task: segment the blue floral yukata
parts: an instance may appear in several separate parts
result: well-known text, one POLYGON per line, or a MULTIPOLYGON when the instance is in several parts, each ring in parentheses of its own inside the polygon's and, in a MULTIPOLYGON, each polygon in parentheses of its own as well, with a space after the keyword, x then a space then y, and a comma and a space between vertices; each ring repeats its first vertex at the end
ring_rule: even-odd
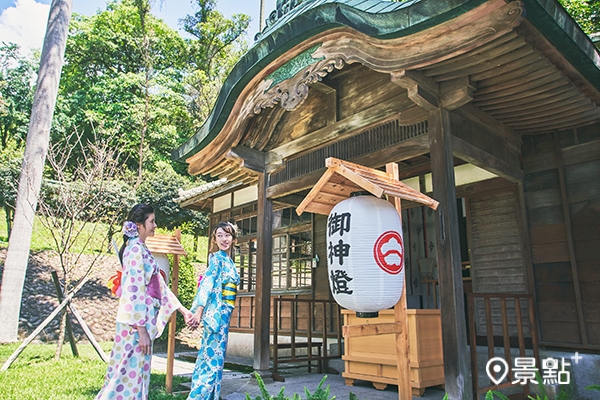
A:
POLYGON ((190 312, 195 313, 199 306, 205 306, 202 318, 203 330, 202 339, 192 377, 191 389, 188 400, 218 400, 221 388, 221 383, 227 344, 230 319, 240 278, 233 261, 224 251, 221 250, 210 255, 209 264, 193 302, 190 312))
POLYGON ((103 387, 97 395, 95 400, 146 400, 148 397, 152 354, 143 355, 139 344, 139 335, 136 326, 145 326, 152 341, 161 334, 170 317, 181 305, 175 295, 170 291, 159 272, 159 267, 143 241, 137 237, 129 239, 123 254, 123 265, 120 300, 116 321, 116 332, 103 387))

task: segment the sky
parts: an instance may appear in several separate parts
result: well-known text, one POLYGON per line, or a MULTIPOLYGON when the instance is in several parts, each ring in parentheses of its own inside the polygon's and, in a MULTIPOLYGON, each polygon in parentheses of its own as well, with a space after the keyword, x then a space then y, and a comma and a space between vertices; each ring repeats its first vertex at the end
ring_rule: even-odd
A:
MULTIPOLYGON (((51 0, 0 0, 0 42, 15 42, 25 49, 41 49, 43 42, 51 0)), ((251 44, 259 26, 260 0, 217 0, 217 9, 228 17, 236 13, 249 14, 252 20, 248 32, 248 42, 251 44)), ((183 33, 179 28, 178 20, 194 11, 191 0, 154 0, 152 13, 162 19, 171 27, 183 33)), ((73 11, 85 15, 94 15, 97 11, 106 9, 107 0, 73 0, 73 11)), ((264 20, 275 8, 276 0, 265 0, 264 20)))

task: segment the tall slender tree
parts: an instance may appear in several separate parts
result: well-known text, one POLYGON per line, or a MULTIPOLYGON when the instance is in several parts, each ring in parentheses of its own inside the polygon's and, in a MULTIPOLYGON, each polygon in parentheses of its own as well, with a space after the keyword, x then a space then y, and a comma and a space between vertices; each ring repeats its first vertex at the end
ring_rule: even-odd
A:
POLYGON ((56 102, 68 31, 72 10, 72 0, 52 0, 46 33, 42 50, 40 66, 27 137, 17 197, 13 228, 9 241, 9 246, 5 262, 0 291, 0 317, 3 321, 0 325, 0 342, 14 342, 18 340, 18 325, 23 286, 28 263, 34 217, 37 206, 45 161, 48 149, 51 125, 56 102))

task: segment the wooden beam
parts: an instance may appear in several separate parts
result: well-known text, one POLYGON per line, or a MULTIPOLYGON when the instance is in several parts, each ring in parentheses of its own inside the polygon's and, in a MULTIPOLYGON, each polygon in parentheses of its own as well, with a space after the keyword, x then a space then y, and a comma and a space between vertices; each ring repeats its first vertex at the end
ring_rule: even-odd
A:
MULTIPOLYGON (((428 153, 429 153, 429 142, 428 135, 424 134, 381 150, 377 152, 372 153, 352 159, 353 162, 369 166, 373 168, 377 168, 382 166, 389 162, 395 162, 404 160, 428 153)), ((323 174, 326 168, 323 168, 272 186, 268 190, 268 197, 273 199, 290 194, 296 193, 300 191, 312 188, 323 174)))
POLYGON ((272 248, 272 227, 273 203, 271 199, 267 198, 267 190, 269 186, 269 175, 265 173, 260 175, 258 182, 257 238, 256 281, 255 304, 254 348, 253 369, 262 376, 266 376, 269 374, 270 362, 270 312, 271 290, 272 248))
POLYGON ((394 334, 402 332, 403 328, 403 324, 399 322, 391 322, 389 323, 366 324, 358 325, 344 325, 342 331, 342 335, 345 339, 357 337, 371 336, 387 334, 394 334))
POLYGON ((402 70, 393 72, 390 74, 392 82, 406 89, 407 89, 409 98, 416 104, 428 110, 433 110, 437 108, 440 102, 439 91, 437 83, 430 78, 424 76, 421 72, 412 70, 402 70))
POLYGON ((470 103, 454 111, 457 114, 475 123, 483 126, 483 127, 491 132, 496 134, 505 139, 507 146, 511 149, 520 154, 521 151, 522 139, 520 135, 493 117, 483 112, 477 107, 470 103))
POLYGON ((269 151, 267 155, 267 164, 273 164, 281 162, 281 160, 308 150, 314 150, 327 145, 332 142, 337 141, 351 137, 363 132, 371 126, 378 125, 398 117, 401 112, 409 109, 414 106, 413 102, 409 99, 407 93, 383 102, 325 127, 312 132, 269 151))
POLYGON ((453 155, 468 162, 513 182, 523 182, 524 174, 523 170, 519 167, 512 165, 505 161, 489 153, 462 139, 452 136, 452 147, 453 155))
POLYGON ((381 187, 373 183, 369 180, 364 178, 358 174, 345 167, 341 165, 339 165, 331 169, 337 173, 347 178, 354 183, 364 189, 368 191, 376 197, 380 199, 384 192, 384 191, 381 187))
POLYGON ((337 92, 336 91, 336 89, 328 85, 321 81, 318 81, 308 85, 312 88, 325 94, 329 94, 337 92))
POLYGON ((448 110, 453 110, 463 106, 473 100, 473 93, 475 86, 471 84, 468 77, 467 76, 459 78, 453 80, 440 83, 441 103, 442 107, 448 110))
POLYGON ((449 112, 443 108, 429 113, 429 127, 432 173, 434 196, 440 203, 435 215, 436 243, 436 256, 439 273, 442 335, 443 339, 445 386, 449 398, 472 400, 471 383, 471 372, 468 359, 465 355, 469 353, 466 336, 466 322, 464 304, 464 296, 459 236, 452 145, 451 124, 449 112))
POLYGON ((559 133, 555 131, 553 135, 554 137, 554 149, 558 163, 558 168, 559 180, 563 212, 566 231, 567 241, 569 252, 569 259, 571 266, 571 270, 579 326, 581 342, 584 346, 588 346, 588 340, 586 323, 583 308, 581 295, 580 280, 578 270, 578 266, 575 247, 573 236, 572 220, 565 175, 565 168, 562 150, 560 144, 559 133))
POLYGON ((299 205, 300 205, 304 198, 305 197, 303 197, 299 195, 290 195, 284 196, 277 198, 276 202, 280 203, 285 204, 285 205, 297 207, 299 205))
POLYGON ((226 156, 226 158, 237 160, 240 164, 240 168, 248 169, 252 171, 261 173, 265 171, 266 166, 265 165, 266 153, 262 152, 243 146, 237 146, 229 151, 226 156))

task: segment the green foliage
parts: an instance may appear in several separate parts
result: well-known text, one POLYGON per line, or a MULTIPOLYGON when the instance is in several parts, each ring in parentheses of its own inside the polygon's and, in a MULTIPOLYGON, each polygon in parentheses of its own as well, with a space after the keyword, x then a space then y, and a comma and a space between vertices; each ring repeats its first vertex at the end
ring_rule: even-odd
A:
POLYGON ((586 387, 586 390, 589 390, 600 391, 600 385, 591 385, 586 387))
MULTIPOLYGON (((294 394, 291 398, 284 394, 285 388, 282 387, 276 396, 269 395, 264 382, 260 376, 255 373, 254 375, 257 381, 261 395, 252 399, 248 393, 246 393, 246 400, 300 400, 300 396, 298 394, 294 394)), ((320 382, 314 393, 311 394, 309 390, 305 387, 304 389, 306 397, 305 400, 334 400, 335 396, 330 397, 330 386, 323 388, 322 386, 327 378, 326 374, 320 382)), ((355 400, 356 396, 352 393, 350 395, 350 400, 355 400)))
MULTIPOLYGON (((142 129, 147 128, 144 139, 144 162, 152 163, 157 160, 169 160, 171 149, 193 134, 193 123, 186 107, 186 87, 181 83, 187 68, 185 57, 188 45, 178 33, 150 14, 144 14, 144 26, 141 21, 137 1, 124 0, 109 3, 106 10, 89 17, 78 15, 73 15, 65 56, 66 61, 61 81, 60 95, 63 100, 58 114, 89 136, 94 131, 101 132, 113 139, 113 146, 118 146, 122 152, 120 163, 127 165, 131 171, 138 169, 139 151, 142 129), (146 111, 146 94, 148 94, 149 107, 146 111)), ((61 136, 60 130, 53 130, 53 140, 61 136)))
POLYGON ((596 0, 558 0, 561 4, 579 25, 585 33, 590 34, 600 32, 600 1, 596 0))
POLYGON ((6 148, 7 144, 11 139, 18 143, 22 143, 26 137, 33 98, 35 79, 35 71, 37 68, 33 61, 21 55, 19 46, 12 43, 6 44, 0 41, 0 98, 2 102, 0 109, 0 144, 3 149, 6 148))
MULTIPOLYGON (((197 290, 197 274, 194 267, 190 262, 188 257, 181 257, 179 265, 179 275, 178 294, 177 296, 183 306, 189 309, 191 306, 197 290)), ((177 331, 180 331, 185 325, 183 317, 180 313, 177 313, 177 331)))
POLYGON ((304 388, 306 397, 307 400, 334 400, 335 396, 330 397, 330 388, 329 384, 324 390, 322 387, 327 377, 326 374, 320 382, 315 391, 312 395, 307 388, 304 388))
POLYGON ((5 147, 0 150, 0 206, 4 207, 7 206, 14 209, 15 204, 23 154, 23 149, 17 146, 14 141, 9 141, 5 147))
POLYGON ((485 400, 492 400, 496 397, 497 397, 501 400, 509 400, 509 398, 502 393, 497 391, 493 391, 491 390, 486 393, 485 400))
POLYGON ((159 227, 163 227, 167 229, 172 229, 179 226, 185 225, 187 233, 198 233, 205 232, 208 225, 208 220, 204 214, 191 210, 185 209, 181 209, 178 203, 173 200, 178 197, 178 192, 180 188, 184 188, 189 185, 189 181, 174 171, 170 164, 163 162, 158 162, 156 171, 147 174, 137 191, 138 198, 140 202, 150 204, 154 207, 156 214, 156 220, 159 227))
POLYGON ((234 14, 229 20, 216 10, 216 0, 195 0, 197 10, 194 15, 189 15, 182 19, 183 29, 196 39, 188 41, 188 54, 189 72, 184 81, 188 88, 191 99, 190 111, 198 123, 202 123, 207 117, 216 99, 220 88, 225 79, 241 56, 247 49, 247 45, 244 39, 244 34, 249 25, 250 20, 248 15, 242 14, 234 14))

